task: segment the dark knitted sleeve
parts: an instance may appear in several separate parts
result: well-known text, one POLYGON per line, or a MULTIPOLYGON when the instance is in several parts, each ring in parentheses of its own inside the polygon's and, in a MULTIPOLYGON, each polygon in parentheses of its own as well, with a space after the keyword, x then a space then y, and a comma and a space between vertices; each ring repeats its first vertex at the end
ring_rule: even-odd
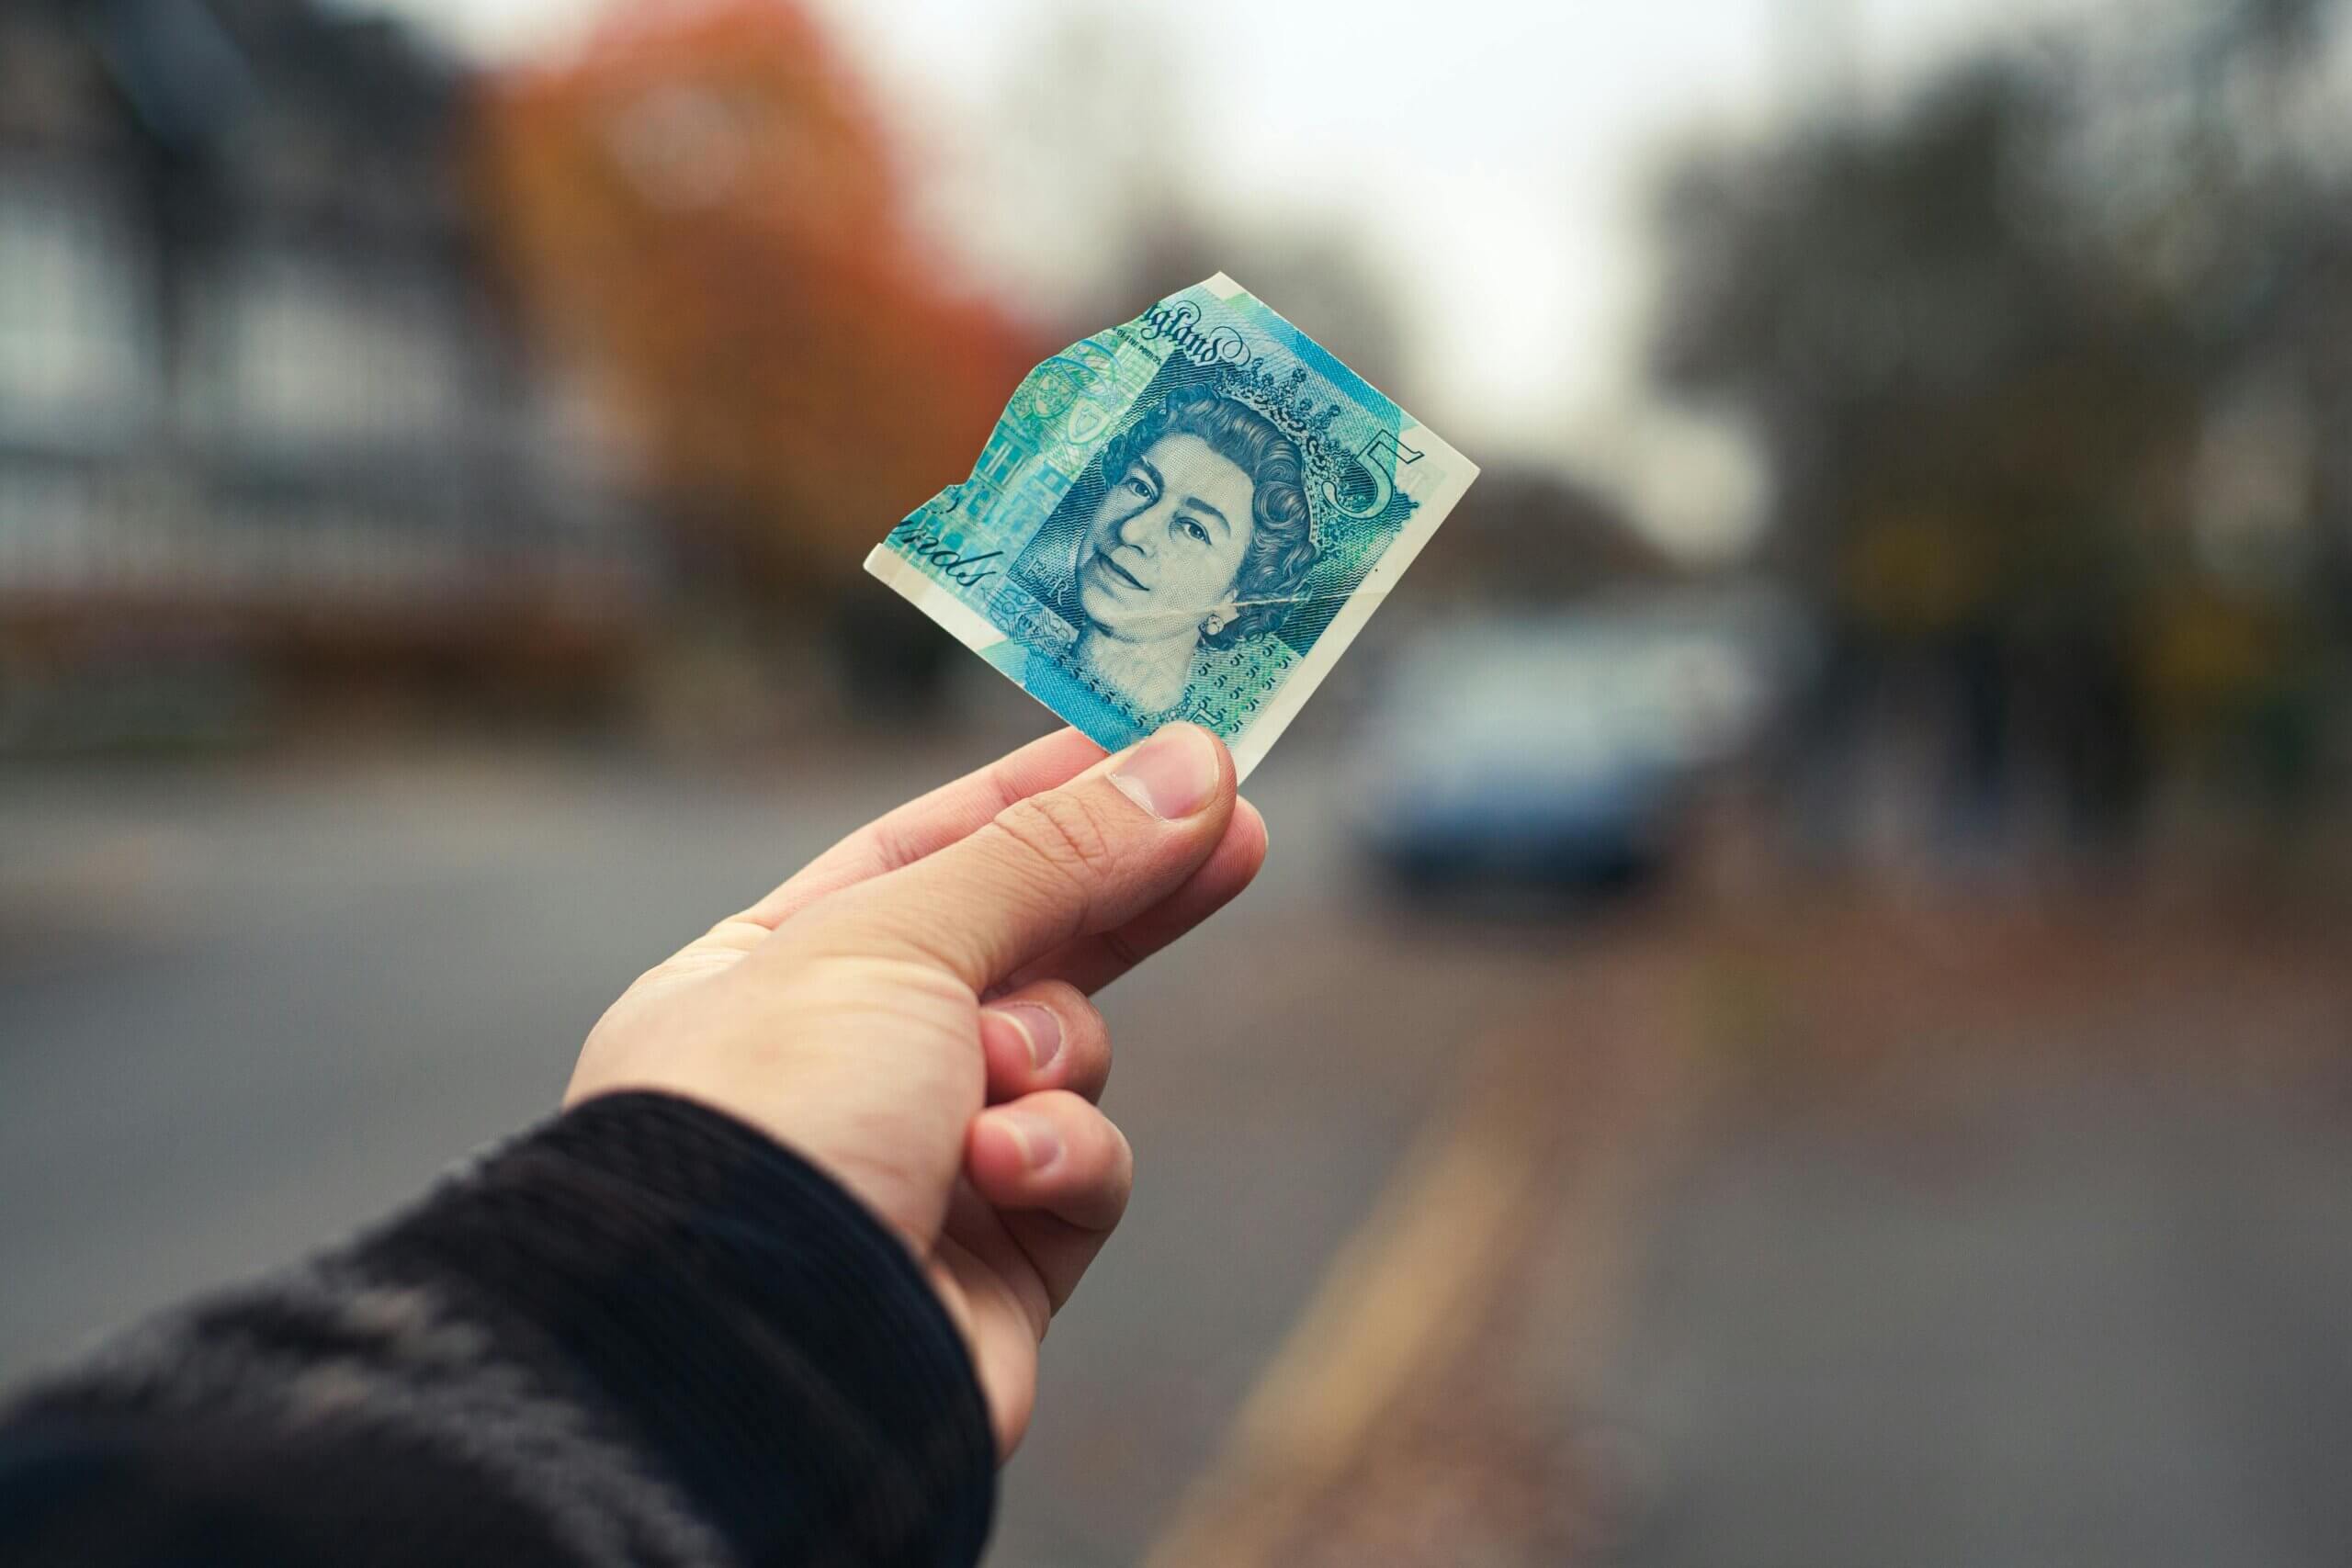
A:
POLYGON ((993 1453, 984 1408, 962 1340, 906 1247, 834 1183, 768 1138, 706 1108, 653 1094, 594 1100, 504 1148, 379 1230, 291 1275, 184 1309, 22 1397, 0 1422, 0 1562, 102 1568, 232 1562, 264 1564, 969 1564, 978 1556, 993 1500, 993 1453))

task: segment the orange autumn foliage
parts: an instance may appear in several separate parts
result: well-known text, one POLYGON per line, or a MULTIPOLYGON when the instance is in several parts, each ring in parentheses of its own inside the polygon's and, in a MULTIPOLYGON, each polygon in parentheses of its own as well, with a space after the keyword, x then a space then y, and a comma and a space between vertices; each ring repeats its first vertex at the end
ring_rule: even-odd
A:
POLYGON ((823 587, 913 506, 967 473, 1006 396, 1039 353, 998 310, 952 291, 910 232, 882 127, 860 86, 810 17, 788 0, 673 0, 628 6, 574 61, 496 80, 482 105, 480 183, 493 233, 530 308, 557 340, 616 393, 656 477, 685 514, 742 530, 779 586, 823 587))

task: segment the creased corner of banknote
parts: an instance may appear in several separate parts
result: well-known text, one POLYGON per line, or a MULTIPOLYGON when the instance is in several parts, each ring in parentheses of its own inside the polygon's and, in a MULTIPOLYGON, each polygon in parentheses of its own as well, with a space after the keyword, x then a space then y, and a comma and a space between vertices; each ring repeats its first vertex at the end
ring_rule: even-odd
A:
POLYGON ((1017 386, 969 477, 911 512, 868 557, 866 568, 1057 714, 1108 749, 1125 747, 1166 722, 1187 719, 1219 733, 1248 776, 1477 475, 1476 467, 1296 328, 1222 273, 1046 359, 1017 386))

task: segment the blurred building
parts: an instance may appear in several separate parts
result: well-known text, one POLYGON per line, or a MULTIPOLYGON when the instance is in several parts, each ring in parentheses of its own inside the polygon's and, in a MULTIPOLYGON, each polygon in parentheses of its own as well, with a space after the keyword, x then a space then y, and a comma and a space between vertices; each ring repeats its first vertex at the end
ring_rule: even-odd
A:
POLYGON ((461 685, 488 671, 568 682, 594 679, 626 650, 651 581, 653 561, 591 417, 526 351, 468 230, 460 77, 393 29, 321 13, 300 0, 19 0, 0 12, 0 742, 54 694, 114 664, 153 671, 164 649, 200 664, 300 675, 322 670, 426 671, 461 685))
POLYGON ((648 465, 689 538, 722 560, 732 587, 760 602, 828 607, 853 595, 860 621, 875 615, 857 564, 886 530, 944 485, 964 479, 1021 376, 1060 344, 1035 336, 998 302, 972 292, 913 219, 904 150, 895 144, 870 86, 808 7, 790 0, 709 0, 620 7, 576 55, 505 74, 486 94, 481 162, 484 213, 547 335, 594 368, 643 437, 648 465))

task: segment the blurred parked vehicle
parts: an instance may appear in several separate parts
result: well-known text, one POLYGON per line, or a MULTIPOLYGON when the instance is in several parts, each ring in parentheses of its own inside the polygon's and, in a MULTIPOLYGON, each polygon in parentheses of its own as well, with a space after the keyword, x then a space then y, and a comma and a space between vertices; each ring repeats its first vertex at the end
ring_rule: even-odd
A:
POLYGON ((1790 607, 1767 591, 1684 592, 1570 611, 1453 626, 1424 634, 1399 655, 1367 727, 1366 749, 1379 762, 1355 775, 1379 781, 1374 795, 1358 804, 1360 837, 1385 874, 1417 892, 1498 883, 1577 892, 1617 892, 1645 884, 1668 864, 1697 786, 1752 741, 1791 684, 1802 640, 1790 607))

